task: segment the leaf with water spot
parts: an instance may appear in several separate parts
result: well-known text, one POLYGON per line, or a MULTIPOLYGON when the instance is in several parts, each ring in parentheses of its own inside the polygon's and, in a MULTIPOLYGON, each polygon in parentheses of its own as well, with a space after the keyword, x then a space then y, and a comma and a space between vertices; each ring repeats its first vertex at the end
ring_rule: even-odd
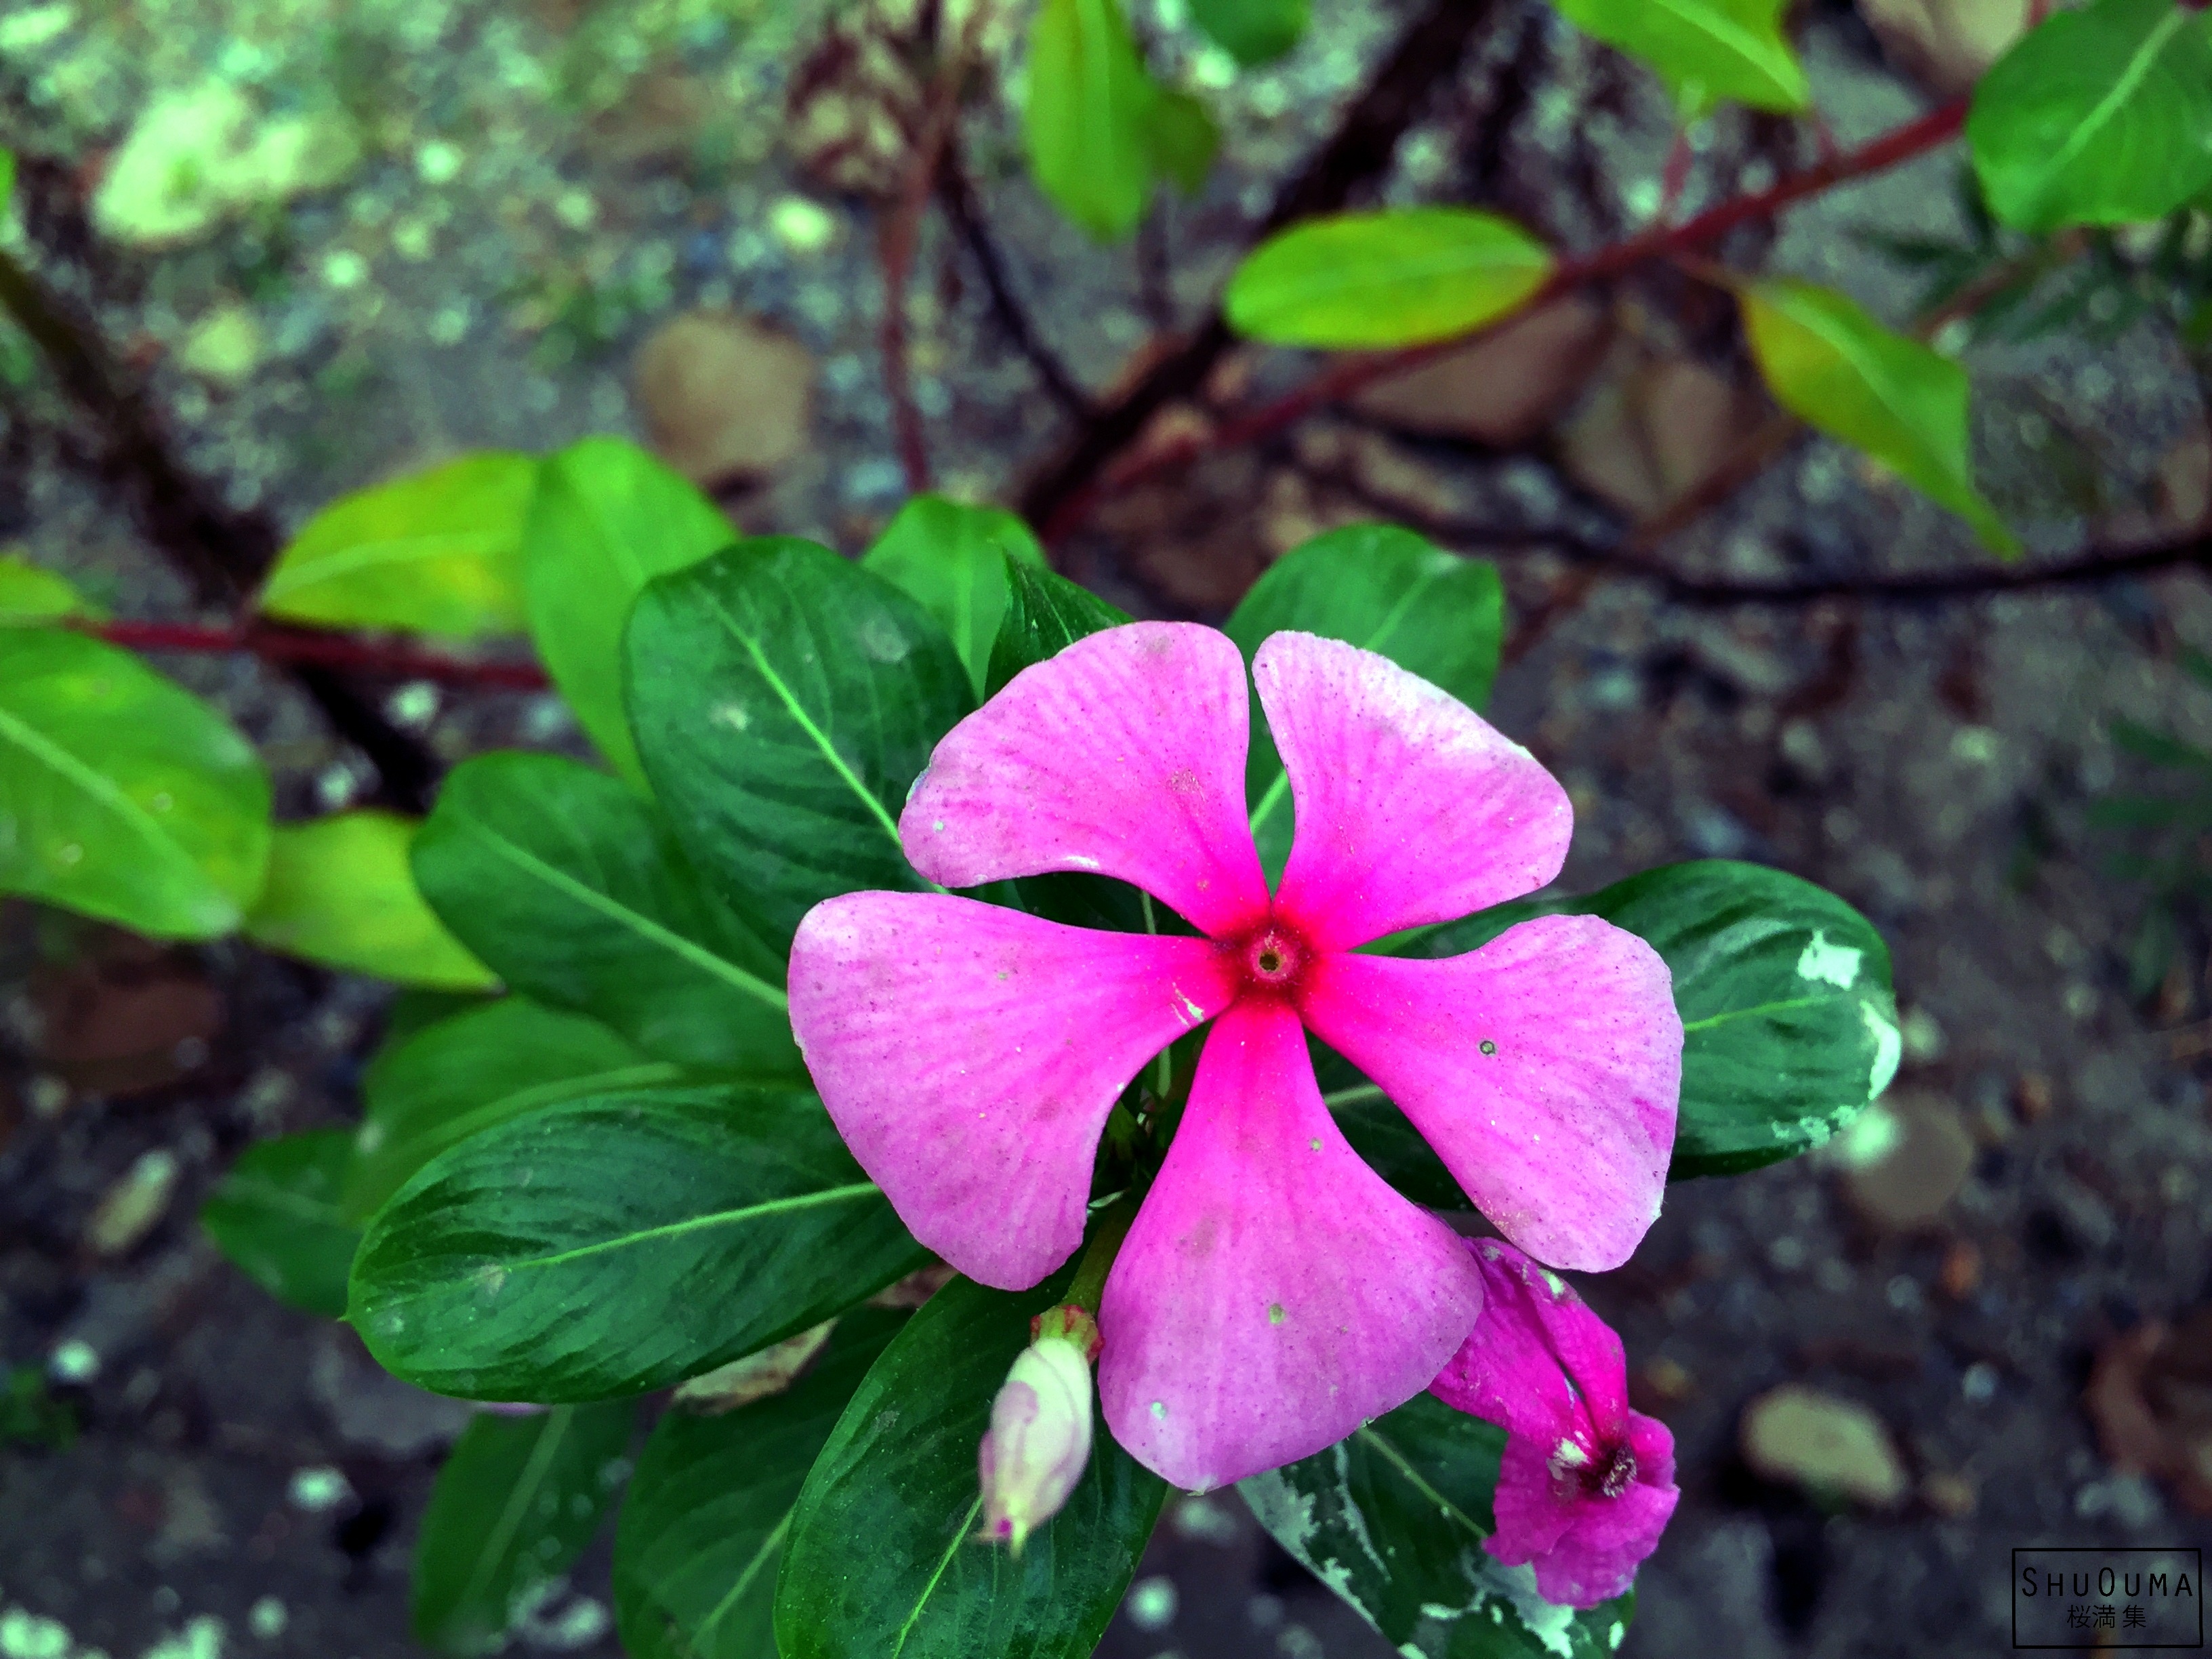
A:
POLYGON ((228 1259, 263 1288, 288 1304, 333 1319, 343 1316, 348 1274, 360 1235, 357 1224, 342 1214, 337 1202, 353 1138, 348 1131, 336 1128, 306 1132, 257 1143, 246 1148, 204 1202, 200 1223, 228 1259))
POLYGON ((702 886, 656 807, 614 778, 563 757, 506 751, 471 759, 449 775, 415 846, 414 871, 423 893, 449 927, 510 986, 543 1003, 595 1017, 663 1061, 744 1073, 757 1079, 804 1079, 786 1010, 784 961, 702 886))
POLYGON ((515 1617, 562 1577, 592 1540, 622 1486, 636 1410, 632 1403, 561 1407, 527 1415, 480 1414, 463 1434, 437 1474, 416 1543, 410 1590, 415 1636, 438 1652, 467 1658, 499 1650, 515 1617))
POLYGON ((348 1316, 386 1369, 434 1391, 477 1400, 578 1402, 650 1390, 726 1363, 836 1315, 927 1261, 878 1189, 866 1179, 812 1094, 732 1088, 615 1092, 527 1115, 465 1140, 424 1166, 371 1220, 354 1266, 348 1316))
POLYGON ((971 506, 927 493, 909 498, 860 562, 869 570, 909 594, 945 629, 980 696, 983 692, 993 647, 1008 604, 1008 565, 1017 562, 1042 568, 1043 551, 1022 519, 1002 509, 971 506))
POLYGON ((269 854, 270 782, 251 744, 217 711, 125 652, 72 632, 0 628, 0 890, 46 901, 156 937, 205 939, 234 931, 263 884, 269 854))
POLYGON ((1633 1607, 1632 1593, 1583 1612, 1549 1605, 1537 1593, 1531 1568, 1504 1566, 1481 1547, 1495 1526, 1492 1507, 1504 1431, 1423 1395, 1363 1427, 1334 1448, 1238 1483, 1241 1495, 1276 1540, 1360 1613, 1408 1659, 1608 1659, 1620 1646, 1633 1607))
POLYGON ((860 889, 926 889, 903 855, 896 825, 909 787, 939 738, 974 706, 969 674, 944 629, 907 594, 824 548, 793 538, 748 540, 699 565, 654 582, 639 600, 628 635, 628 697, 640 752, 657 796, 694 866, 775 946, 786 945, 803 914, 823 898, 860 889))
POLYGON ((900 1333, 858 1388, 806 1480, 794 1511, 775 1603, 776 1650, 786 1659, 858 1659, 859 1656, 950 1659, 1017 1653, 1029 1659, 1088 1659, 1128 1585, 1166 1494, 1165 1484, 1128 1456, 1100 1424, 1089 1464, 1064 1508, 1030 1539, 1020 1558, 976 1537, 981 1511, 975 1452, 1009 1366, 1030 1339, 1030 1319, 1058 1302, 1073 1275, 1071 1268, 1031 1291, 1008 1294, 957 1279, 933 1297, 900 1333))
POLYGON ((619 1632, 630 1659, 762 1659, 776 1652, 772 1624, 775 1595, 793 1512, 805 1480, 860 1382, 908 1316, 904 1312, 863 1307, 841 1316, 821 1353, 789 1389, 731 1411, 703 1413, 678 1403, 659 1419, 641 1458, 619 1517, 613 1562, 613 1599, 619 1632))
MULTIPOLYGON (((1249 660, 1267 635, 1284 629, 1307 632, 1375 651, 1478 710, 1486 700, 1496 674, 1503 633, 1503 589, 1492 564, 1452 555, 1407 529, 1373 524, 1346 526, 1312 538, 1279 559, 1245 596, 1224 626, 1249 660)), ((1246 783, 1255 838, 1270 878, 1279 878, 1290 849, 1294 815, 1288 782, 1255 692, 1246 783)))

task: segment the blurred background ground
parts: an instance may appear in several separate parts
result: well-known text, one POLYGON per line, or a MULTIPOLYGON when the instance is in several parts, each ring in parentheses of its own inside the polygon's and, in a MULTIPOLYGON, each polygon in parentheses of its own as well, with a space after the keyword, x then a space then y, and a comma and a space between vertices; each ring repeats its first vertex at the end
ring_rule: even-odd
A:
MULTIPOLYGON (((2212 739, 2212 693, 2178 666, 2184 646, 2212 646, 2212 602, 2192 574, 1943 603, 1696 604, 1575 560, 1730 463, 1772 420, 1715 298, 1663 271, 1532 325, 1474 365, 1101 504, 1065 566, 1139 614, 1218 619, 1270 558, 1331 523, 1390 516, 1502 563, 1513 623, 1492 717, 1563 777, 1578 811, 1571 888, 1685 857, 1760 859, 1835 889, 1878 923, 1894 951, 1906 1062, 1886 1105, 1826 1154, 1742 1178, 1680 1186, 1631 1266, 1584 1289, 1626 1338, 1639 1405, 1674 1426, 1685 1492, 1623 1651, 1640 1657, 2006 1651, 2014 1545, 2212 1542, 2207 984, 2202 918, 2113 870, 2131 842, 2093 823, 2097 801, 2166 781, 2113 747, 2117 716, 2212 739)), ((714 483, 737 523, 862 548, 905 492, 878 358, 878 222, 902 178, 897 0, 817 11, 730 0, 170 0, 112 9, 58 1, 0 10, 0 138, 22 155, 27 256, 140 374, 179 455, 233 512, 289 528, 334 494, 473 447, 552 447, 591 430, 634 433, 714 483)), ((406 1654, 405 1558, 430 1477, 466 1413, 383 1378, 344 1331, 282 1310, 219 1261, 191 1221, 199 1198, 249 1139, 345 1120, 386 1012, 384 993, 232 946, 160 951, 17 905, 0 913, 0 1362, 47 1378, 82 1431, 52 1446, 45 1387, 0 1403, 0 1653, 11 1659, 406 1654)), ((1166 330, 1194 326, 1285 173, 1328 132, 1408 9, 1317 0, 1314 35, 1280 70, 1236 76, 1164 0, 1139 8, 1162 69, 1223 112, 1226 158, 1200 199, 1164 206, 1135 247, 1099 252, 1054 217, 1022 177, 1011 92, 967 112, 959 163, 1000 276, 1074 392, 1011 332, 972 239, 928 216, 907 307, 916 399, 943 486, 1006 501, 1166 330)), ((1528 0, 1494 7, 1461 70, 1424 105, 1371 197, 1483 201, 1576 247, 1613 239, 1656 211, 1671 128, 1659 92, 1528 0)), ((2149 325, 1970 351, 1985 486, 2039 555, 2174 529, 2206 511, 2204 396, 2171 342, 2149 325)), ((1957 568, 1980 559, 1964 528, 1826 442, 1797 436, 1759 479, 1664 544, 1671 568, 1721 581, 1957 568)), ((1120 1659, 1381 1655, 1384 1646, 1219 1496, 1176 1504, 1103 1651, 1120 1659)), ((0 533, 131 617, 211 616, 123 509, 100 439, 14 334, 0 334, 0 533)), ((1867 234, 1963 235, 1948 152, 1836 193, 1730 252, 1841 286, 1901 322, 1917 289, 1867 234)), ((257 735, 295 816, 362 798, 376 773, 290 683, 245 658, 163 660, 257 735)), ((1823 117, 1845 145, 1905 119, 1929 99, 1851 9, 1808 5, 1802 38, 1823 117)), ((377 684, 383 719, 445 763, 498 744, 579 741, 550 698, 377 684)), ((1723 113, 1700 140, 1684 203, 1690 209, 1810 158, 1777 124, 1723 113)), ((609 1655, 603 1551, 520 1633, 528 1650, 609 1655)), ((1235 353, 1180 421, 1288 379, 1295 363, 1235 353)))

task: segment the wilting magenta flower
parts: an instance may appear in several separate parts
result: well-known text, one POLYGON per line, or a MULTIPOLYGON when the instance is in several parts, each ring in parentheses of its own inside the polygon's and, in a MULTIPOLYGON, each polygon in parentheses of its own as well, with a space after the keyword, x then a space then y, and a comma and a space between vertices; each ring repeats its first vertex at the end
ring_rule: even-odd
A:
POLYGON ((1567 1285, 1507 1243, 1486 1239, 1468 1242, 1483 1276, 1486 1304, 1475 1329, 1431 1388, 1449 1406, 1504 1426, 1509 1434, 1494 1498, 1497 1528, 1484 1547, 1506 1565, 1533 1564, 1539 1593, 1555 1604, 1587 1608, 1626 1591, 1640 1563, 1653 1552, 1678 1500, 1672 1435, 1664 1424, 1628 1408, 1623 1343, 1567 1285))
POLYGON ((1082 1241, 1097 1143, 1115 1098, 1152 1055, 1189 1029, 1214 1019, 1177 1134, 1109 1274, 1100 1310, 1102 1406, 1117 1441, 1176 1485, 1204 1490, 1315 1452, 1425 1389, 1472 1328, 1481 1305, 1480 1273, 1447 1226, 1391 1189, 1352 1152, 1321 1098, 1304 1041, 1309 1029, 1360 1066, 1413 1121, 1480 1209, 1539 1257, 1576 1268, 1618 1266, 1657 1214, 1674 1127, 1682 1036, 1665 965, 1644 941, 1589 916, 1532 919, 1468 956, 1431 962, 1354 953, 1354 947, 1407 927, 1449 921, 1535 890, 1558 874, 1571 830, 1569 801, 1545 769, 1460 702, 1376 654, 1304 634, 1277 633, 1258 650, 1252 673, 1288 777, 1297 833, 1279 890, 1270 895, 1245 813, 1249 695, 1243 659, 1226 635, 1191 623, 1134 623, 1093 635, 1024 672, 943 739, 909 796, 898 831, 915 868, 952 889, 1054 871, 1089 871, 1135 884, 1206 936, 1133 936, 1073 927, 952 896, 864 891, 824 901, 801 921, 790 963, 791 1019, 824 1103, 855 1155, 921 1243, 981 1283, 1020 1289, 1047 1277, 1082 1241))
POLYGON ((1079 1340, 1060 1334, 1044 1334, 1018 1354, 993 1404, 990 1429, 979 1445, 979 1471, 983 1502, 983 1537, 1008 1543, 1018 1555, 1030 1532, 1058 1513, 1081 1478, 1092 1447, 1092 1384, 1090 1358, 1079 1340))

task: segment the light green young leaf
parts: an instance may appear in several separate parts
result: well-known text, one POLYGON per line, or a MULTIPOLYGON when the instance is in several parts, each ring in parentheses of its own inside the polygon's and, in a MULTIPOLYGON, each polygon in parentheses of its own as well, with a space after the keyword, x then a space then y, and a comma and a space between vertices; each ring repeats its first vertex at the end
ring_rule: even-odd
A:
POLYGON ((1146 130, 1150 161, 1157 174, 1174 183, 1186 197, 1200 193, 1220 145, 1220 130, 1205 105, 1194 96, 1176 89, 1162 88, 1146 130))
POLYGON ((210 938, 233 931, 263 884, 270 843, 270 783, 250 744, 213 708, 125 652, 71 632, 0 628, 0 891, 26 895, 162 938, 210 938))
POLYGON ((282 554, 261 594, 261 609, 271 617, 326 627, 392 629, 457 638, 520 631, 524 614, 516 555, 538 470, 533 457, 489 451, 342 497, 314 516, 282 554))
POLYGON ((396 1031, 387 1038, 363 1079, 364 1115, 343 1178, 339 1207, 350 1223, 362 1222, 433 1158, 468 1138, 534 1110, 599 1094, 673 1085, 686 1076, 681 1067, 651 1057, 599 1021, 510 996, 457 1012, 418 1030, 396 1031))
POLYGON ((204 1201, 200 1222, 227 1258, 255 1282, 287 1304, 334 1319, 343 1316, 346 1305, 348 1273, 360 1237, 358 1227, 339 1212, 337 1199, 350 1152, 351 1134, 335 1127, 290 1135, 249 1146, 204 1201))
POLYGON ((1782 33, 1781 21, 1787 0, 1555 0, 1561 13, 1583 31, 1651 64, 1666 80, 1685 118, 1698 118, 1724 100, 1774 112, 1796 113, 1810 106, 1809 88, 1803 68, 1782 33))
POLYGON ((1809 423, 1872 456, 1938 504, 1967 520, 1986 546, 2008 558, 2020 554, 2019 542, 1974 485, 1969 449, 1969 382, 1963 368, 1921 343, 1887 329, 1840 292, 1793 280, 1774 279, 1746 285, 1740 294, 1745 326, 1755 359, 1777 401, 1809 423))
POLYGON ((1966 130, 1973 162, 1990 210, 2005 223, 2035 233, 2072 224, 2116 224, 2158 220, 2212 185, 2212 14, 2165 0, 2094 0, 2081 9, 2057 9, 1984 75, 1976 89, 1966 130))
POLYGON ((1245 258, 1232 277, 1224 301, 1227 319, 1239 334, 1277 344, 1327 348, 1396 348, 1449 339, 1494 321, 1516 310, 1541 287, 1554 263, 1549 251, 1520 228, 1496 216, 1461 208, 1425 207, 1348 213, 1304 221, 1272 237, 1245 258))
POLYGON ((546 459, 525 529, 521 564, 530 629, 539 655, 584 729, 620 775, 641 787, 643 780, 622 703, 621 640, 627 617, 639 592, 653 577, 688 566, 738 539, 738 533, 714 504, 687 480, 632 444, 611 437, 590 437, 546 459))
POLYGON ((530 1415, 479 1414, 460 1437, 437 1476, 417 1540, 411 1580, 411 1620, 416 1638, 438 1652, 465 1659, 500 1650, 516 1613, 566 1572, 591 1540, 625 1478, 635 1408, 629 1401, 593 1406, 564 1406, 530 1415))
POLYGON ((243 925, 247 936, 267 949, 404 984, 454 990, 486 989, 497 983, 491 973, 449 933, 423 901, 408 863, 419 822, 382 811, 358 810, 301 824, 279 825, 273 833, 266 884, 243 925))
POLYGON ((1197 26, 1241 64, 1249 66, 1270 61, 1288 53, 1305 34, 1310 21, 1310 0, 1191 0, 1190 14, 1197 26))
MULTIPOLYGON (((1400 527, 1372 524, 1346 526, 1314 538, 1278 560, 1250 590, 1224 626, 1249 660, 1269 635, 1286 630, 1312 633, 1375 651, 1474 708, 1482 707, 1497 672, 1504 626, 1502 584, 1491 563, 1457 556, 1400 527)), ((1255 693, 1247 773, 1248 799, 1255 840, 1270 877, 1279 876, 1290 851, 1293 817, 1287 778, 1255 693)))
POLYGON ((104 620, 106 611, 87 600, 68 580, 16 553, 0 553, 0 626, 46 623, 73 617, 104 620))
POLYGON ((1132 232, 1150 197, 1154 173, 1146 129, 1157 97, 1118 0, 1042 0, 1030 36, 1026 139, 1032 171, 1043 191, 1073 222, 1100 242, 1117 240, 1132 232))
POLYGON ((1007 603, 1007 561, 1013 560, 1042 567, 1044 553, 1028 527, 1017 515, 1000 509, 968 506, 932 494, 910 498, 860 561, 862 566, 908 593, 944 626, 969 673, 979 698, 983 692, 991 651, 1007 603))

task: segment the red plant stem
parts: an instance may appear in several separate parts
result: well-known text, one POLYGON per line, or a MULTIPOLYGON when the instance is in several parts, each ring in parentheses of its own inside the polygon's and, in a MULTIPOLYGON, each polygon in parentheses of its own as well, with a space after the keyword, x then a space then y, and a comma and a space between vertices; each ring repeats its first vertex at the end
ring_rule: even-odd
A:
POLYGON ((543 669, 535 663, 472 660, 423 651, 406 645, 368 641, 341 635, 277 626, 258 620, 228 627, 155 622, 118 622, 80 624, 82 631, 112 644, 137 650, 210 653, 245 651, 273 663, 319 665, 399 679, 417 679, 481 689, 541 690, 550 684, 543 669))
MULTIPOLYGON (((1941 147, 1960 133, 1969 105, 1962 97, 1864 144, 1788 176, 1765 191, 1739 196, 1674 227, 1662 226, 1556 266, 1541 288, 1510 315, 1523 315, 1571 290, 1616 278, 1648 261, 1675 256, 1716 241, 1742 225, 1760 221, 1848 180, 1878 173, 1941 147)), ((1205 434, 1129 454, 1054 515, 1042 533, 1048 544, 1063 538, 1106 492, 1185 464, 1204 453, 1232 449, 1270 435, 1371 384, 1408 372, 1456 349, 1510 319, 1503 318, 1447 340, 1391 352, 1347 356, 1322 369, 1304 385, 1205 434)))

